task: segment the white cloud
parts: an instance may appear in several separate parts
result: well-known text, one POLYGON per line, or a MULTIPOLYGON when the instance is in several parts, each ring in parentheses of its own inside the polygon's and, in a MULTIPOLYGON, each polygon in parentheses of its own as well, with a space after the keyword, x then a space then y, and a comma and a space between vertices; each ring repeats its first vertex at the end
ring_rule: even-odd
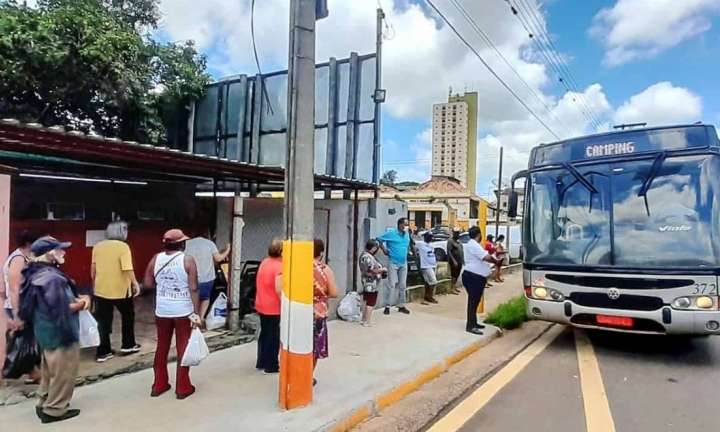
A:
MULTIPOLYGON (((503 145, 505 155, 505 178, 526 167, 530 149, 540 143, 558 140, 524 109, 462 43, 453 32, 422 8, 405 0, 382 0, 387 16, 395 30, 384 43, 383 85, 388 91, 386 109, 395 121, 411 118, 430 121, 433 104, 446 100, 449 87, 460 93, 466 88, 479 92, 479 191, 483 196, 489 185, 482 183, 496 177, 498 148, 503 145)), ((587 85, 581 94, 568 92, 560 98, 547 94, 544 87, 553 81, 519 21, 502 1, 486 2, 459 0, 465 8, 541 101, 537 101, 493 50, 485 44, 463 20, 448 0, 435 0, 437 5, 504 80, 560 138, 595 132, 587 118, 590 111, 599 118, 601 131, 609 128, 608 119, 628 121, 631 117, 654 123, 695 119, 701 112, 700 99, 687 90, 663 82, 631 98, 616 113, 599 84, 587 85)), ((250 31, 249 1, 205 0, 201 9, 191 0, 162 0, 165 32, 173 39, 195 38, 200 48, 210 53, 210 63, 230 73, 255 73, 250 31)), ((375 1, 332 0, 330 17, 317 23, 317 62, 325 61, 331 56, 344 59, 351 52, 370 53, 375 51, 375 1)), ((288 0, 265 0, 258 2, 255 19, 258 49, 264 71, 284 69, 287 63, 288 0)), ((625 8, 640 0, 619 0, 616 6, 601 13, 596 21, 595 31, 607 41, 609 49, 644 49, 650 46, 667 46, 668 35, 660 34, 645 40, 626 29, 625 8)), ((415 160, 415 163, 387 164, 382 168, 397 170, 400 181, 425 181, 430 177, 431 130, 427 129, 403 142, 386 142, 385 148, 394 147, 392 160, 415 160)), ((684 0, 662 10, 680 11, 685 20, 695 18, 698 10, 708 10, 709 0, 684 0)), ((664 14, 655 21, 668 30, 683 29, 682 25, 664 14)), ((536 0, 527 0, 544 26, 545 21, 536 0)), ((646 11, 635 16, 643 28, 654 30, 653 25, 645 23, 646 11)), ((669 0, 651 0, 647 10, 657 11, 654 1, 664 4, 669 0)), ((395 123, 385 122, 385 128, 395 123)))
POLYGON ((614 116, 615 124, 646 122, 650 125, 660 125, 676 123, 699 121, 702 114, 702 102, 701 97, 682 87, 676 87, 669 82, 660 82, 649 87, 642 92, 631 97, 621 106, 617 110, 614 116))
POLYGON ((618 0, 613 7, 603 8, 596 16, 590 31, 591 35, 602 40, 606 48, 604 62, 611 66, 619 65, 636 59, 653 57, 666 50, 707 31, 711 28, 713 14, 720 12, 720 0, 618 0))
MULTIPOLYGON (((385 41, 383 57, 383 85, 388 91, 387 109, 395 118, 429 117, 432 104, 445 100, 450 86, 461 93, 465 87, 482 91, 480 103, 480 118, 488 122, 522 118, 526 112, 507 92, 447 26, 440 27, 434 17, 428 16, 421 7, 403 0, 384 1, 387 17, 394 27, 393 38, 385 41)), ((162 0, 164 30, 172 40, 191 38, 196 40, 200 49, 210 52, 210 63, 224 71, 235 73, 255 73, 250 30, 250 9, 247 1, 205 0, 200 9, 193 0, 162 0)), ((375 51, 376 1, 336 0, 330 3, 330 17, 317 23, 317 62, 325 61, 331 56, 345 59, 351 52, 370 53, 375 51)), ((502 1, 478 2, 462 0, 463 6, 533 90, 542 96, 541 89, 548 81, 544 65, 536 61, 527 49, 530 43, 520 23, 502 1)), ((266 0, 256 5, 255 23, 257 47, 264 70, 283 69, 287 66, 288 0, 266 0)), ((533 100, 512 72, 463 20, 448 0, 436 0, 437 5, 508 83, 525 101, 533 100)), ((535 0, 528 1, 536 8, 535 0)))
POLYGON ((404 162, 386 166, 385 170, 391 169, 397 171, 399 182, 413 181, 421 183, 429 180, 431 172, 432 144, 432 129, 428 128, 415 136, 413 143, 409 146, 404 146, 393 143, 395 148, 408 148, 407 154, 398 157, 404 162))

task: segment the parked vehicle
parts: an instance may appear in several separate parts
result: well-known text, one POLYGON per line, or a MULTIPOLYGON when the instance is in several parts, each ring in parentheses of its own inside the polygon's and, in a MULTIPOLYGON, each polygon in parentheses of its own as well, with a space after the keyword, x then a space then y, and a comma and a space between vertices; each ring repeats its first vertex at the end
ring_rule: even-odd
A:
MULTIPOLYGON (((509 258, 522 258, 521 249, 521 232, 520 227, 510 227, 510 235, 509 258)), ((437 260, 441 262, 447 262, 447 239, 444 240, 436 241, 430 244, 434 247, 437 260)), ((460 234, 460 241, 465 247, 470 239, 468 233, 466 232, 460 234)), ((502 234, 507 237, 507 227, 501 226, 499 230, 499 235, 502 234)), ((487 228, 489 233, 495 235, 495 228, 490 226, 487 228)))

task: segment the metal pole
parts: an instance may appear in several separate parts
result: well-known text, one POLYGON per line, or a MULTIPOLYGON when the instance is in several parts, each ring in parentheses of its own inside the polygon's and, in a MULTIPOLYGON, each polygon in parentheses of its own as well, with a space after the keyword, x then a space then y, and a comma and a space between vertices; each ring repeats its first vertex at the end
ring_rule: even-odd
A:
POLYGON ((500 201, 501 201, 503 182, 502 183, 503 160, 503 147, 500 147, 499 159, 498 178, 498 192, 496 202, 496 210, 495 233, 495 238, 497 238, 499 231, 500 219, 501 205, 500 201))
POLYGON ((241 195, 240 189, 237 188, 234 199, 233 212, 232 241, 232 249, 230 279, 230 289, 229 326, 232 331, 238 331, 240 328, 240 300, 241 294, 240 290, 242 266, 242 239, 244 224, 244 199, 241 195))
POLYGON ((287 113, 288 124, 284 196, 285 202, 285 240, 283 250, 283 280, 281 322, 281 342, 279 392, 279 406, 287 410, 310 405, 313 397, 313 247, 314 221, 314 127, 315 105, 315 36, 316 0, 290 0, 290 26, 287 113))
MULTIPOLYGON (((373 178, 373 183, 377 185, 380 175, 381 138, 381 103, 375 100, 374 113, 375 122, 374 127, 373 178)), ((383 39, 382 26, 385 15, 382 9, 378 7, 377 11, 376 28, 376 69, 375 90, 382 89, 382 46, 383 39)), ((370 212, 369 217, 373 218, 376 217, 376 201, 370 207, 370 212)), ((374 200, 379 200, 379 189, 374 190, 374 200)))

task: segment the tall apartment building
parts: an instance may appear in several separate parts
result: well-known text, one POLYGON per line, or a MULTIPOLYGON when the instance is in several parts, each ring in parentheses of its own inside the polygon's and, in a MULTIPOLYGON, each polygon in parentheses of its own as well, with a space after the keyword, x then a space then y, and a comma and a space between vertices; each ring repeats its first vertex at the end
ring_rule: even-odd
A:
POLYGON ((447 176, 455 178, 472 193, 476 193, 477 169, 477 127, 478 105, 478 93, 472 92, 461 95, 450 95, 447 103, 435 104, 433 108, 432 172, 433 176, 447 176))

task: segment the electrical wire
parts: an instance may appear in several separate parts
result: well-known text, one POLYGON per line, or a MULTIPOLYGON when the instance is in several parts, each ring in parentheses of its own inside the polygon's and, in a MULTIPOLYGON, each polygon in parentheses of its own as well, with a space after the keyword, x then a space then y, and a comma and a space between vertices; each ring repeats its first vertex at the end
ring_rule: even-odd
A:
POLYGON ((455 27, 439 9, 435 5, 432 0, 426 0, 427 2, 440 17, 452 30, 463 43, 469 48, 488 70, 515 98, 546 130, 558 140, 562 139, 536 114, 505 82, 490 66, 479 53, 459 32, 455 27))
POLYGON ((255 0, 251 0, 251 14, 250 16, 251 36, 254 54, 259 76, 262 95, 265 100, 269 114, 274 116, 274 113, 266 87, 264 83, 264 79, 262 74, 258 52, 257 47, 255 35, 255 27, 254 23, 255 9, 255 0))
POLYGON ((486 44, 490 46, 504 62, 521 82, 525 88, 548 112, 551 117, 568 132, 569 136, 573 135, 572 131, 560 120, 536 93, 523 78, 507 59, 499 50, 462 5, 456 0, 451 0, 452 3, 470 25, 486 44))
MULTIPOLYGON (((544 43, 550 54, 556 61, 557 66, 561 73, 558 75, 560 80, 563 80, 562 75, 565 74, 566 79, 564 83, 569 83, 571 91, 577 94, 577 99, 580 100, 579 105, 583 107, 592 120, 591 124, 599 131, 600 122, 597 115, 587 101, 584 95, 561 55, 560 55, 551 38, 535 12, 526 0, 514 0, 517 2, 519 1, 522 7, 530 18, 528 21, 536 30, 540 37, 540 41, 544 43)), ((576 97, 572 100, 576 102, 576 97)))
MULTIPOLYGON (((385 29, 383 33, 383 39, 389 41, 394 39, 396 35, 396 33, 391 21, 385 16, 384 15, 383 22, 385 26, 385 29), (392 32, 392 37, 389 36, 390 32, 392 32)), ((384 13, 384 9, 382 5, 381 0, 377 0, 378 4, 378 6, 384 13)))
POLYGON ((558 78, 558 82, 564 86, 567 92, 571 92, 577 95, 573 97, 573 101, 577 104, 583 115, 590 124, 596 131, 600 130, 601 121, 590 105, 587 101, 577 82, 559 53, 552 40, 539 19, 533 9, 526 0, 504 0, 510 5, 511 11, 518 19, 528 33, 528 37, 532 39, 539 51, 558 78))

